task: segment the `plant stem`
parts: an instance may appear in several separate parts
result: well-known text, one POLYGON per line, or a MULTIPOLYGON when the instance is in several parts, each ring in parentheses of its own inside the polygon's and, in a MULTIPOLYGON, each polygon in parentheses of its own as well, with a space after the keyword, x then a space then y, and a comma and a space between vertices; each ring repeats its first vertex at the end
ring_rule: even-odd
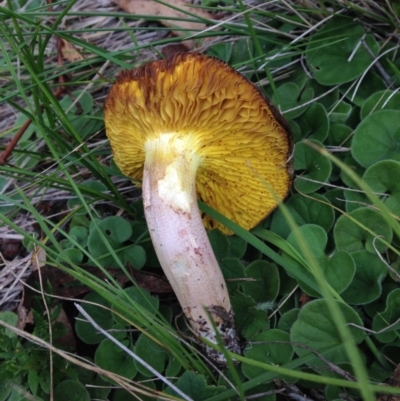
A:
MULTIPOLYGON (((201 158, 195 154, 194 145, 189 134, 181 139, 178 134, 163 134, 145 143, 146 155, 143 178, 143 199, 146 219, 153 244, 161 265, 182 307, 184 313, 197 335, 216 343, 216 337, 211 318, 220 333, 227 348, 235 352, 239 351, 233 321, 233 314, 226 285, 203 224, 197 203, 195 181, 197 168, 201 163, 201 158)), ((210 349, 209 356, 216 361, 223 362, 221 355, 210 349)))

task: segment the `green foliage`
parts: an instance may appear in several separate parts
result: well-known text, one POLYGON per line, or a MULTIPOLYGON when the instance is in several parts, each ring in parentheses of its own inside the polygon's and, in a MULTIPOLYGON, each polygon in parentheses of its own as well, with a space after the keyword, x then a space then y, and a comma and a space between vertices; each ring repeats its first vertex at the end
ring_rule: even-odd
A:
MULTIPOLYGON (((114 78, 115 69, 102 71, 105 61, 122 68, 142 62, 133 57, 146 47, 159 49, 158 43, 144 44, 134 38, 130 47, 115 51, 78 39, 79 33, 58 25, 74 2, 64 5, 53 24, 42 23, 42 11, 48 9, 39 1, 10 1, 0 9, 0 66, 2 98, 15 110, 16 119, 8 132, 14 135, 28 120, 32 119, 8 165, 0 167, 0 212, 5 223, 24 236, 24 243, 30 252, 37 245, 45 250, 48 264, 71 274, 75 281, 69 285, 85 285, 91 290, 81 299, 84 310, 105 331, 129 350, 129 354, 78 314, 73 325, 82 348, 88 349, 95 364, 108 371, 147 385, 154 395, 138 395, 148 401, 163 393, 180 397, 131 355, 136 354, 195 401, 237 400, 255 394, 264 401, 275 401, 274 390, 285 382, 301 387, 319 388, 329 401, 341 398, 372 401, 379 391, 397 391, 377 384, 389 379, 393 370, 387 359, 399 364, 399 280, 400 262, 398 217, 400 213, 400 115, 398 35, 395 2, 376 2, 379 13, 358 8, 359 2, 315 2, 315 10, 289 2, 267 2, 261 7, 249 8, 241 1, 203 0, 201 5, 235 13, 244 20, 226 20, 218 35, 230 35, 210 47, 207 53, 227 61, 258 85, 289 121, 294 136, 294 184, 286 202, 250 234, 220 216, 218 218, 238 235, 226 236, 215 229, 207 233, 229 288, 238 333, 244 345, 244 357, 236 356, 242 366, 229 366, 224 373, 234 387, 203 362, 187 339, 190 334, 177 311, 171 294, 158 296, 133 285, 135 270, 143 269, 157 275, 160 267, 149 237, 141 201, 130 202, 141 195, 137 189, 126 195, 121 173, 109 158, 110 149, 96 138, 103 140, 102 102, 105 88, 114 78), (47 43, 54 32, 92 56, 63 66, 46 65, 47 43), (69 200, 61 202, 62 218, 47 217, 35 199, 50 189, 67 192, 69 200), (70 76, 71 95, 56 99, 52 94, 58 75, 66 73, 70 76), (20 213, 34 218, 39 236, 34 236, 14 219, 20 213), (356 377, 354 382, 333 373, 338 366, 356 377), (130 281, 123 289, 118 278, 125 274, 130 281), (101 71, 92 81, 93 72, 101 71)), ((11 401, 22 398, 48 401, 50 389, 48 351, 15 335, 12 331, 0 327, 0 400, 11 401)), ((54 398, 75 401, 94 399, 116 401, 137 399, 122 388, 110 390, 117 381, 76 367, 57 355, 53 355, 54 398)), ((49 325, 41 303, 35 301, 33 334, 49 342, 49 325)), ((54 345, 65 331, 55 320, 62 306, 50 299, 55 308, 50 319, 54 345)), ((18 318, 10 312, 1 312, 0 320, 15 326, 18 318)), ((215 35, 217 31, 209 30, 201 35, 215 35)), ((94 10, 93 16, 108 17, 94 10)))
MULTIPOLYGON (((320 353, 333 364, 340 364, 349 362, 349 357, 346 352, 344 346, 344 342, 337 328, 334 320, 329 312, 328 303, 326 300, 321 299, 310 302, 301 309, 297 320, 292 326, 290 333, 290 337, 296 353, 300 356, 308 355, 314 351, 320 353)), ((347 324, 355 324, 359 326, 363 325, 362 321, 358 314, 350 307, 343 303, 335 301, 329 301, 334 302, 339 306, 347 324)), ((325 361, 319 358, 308 364, 311 368, 318 370, 323 369, 325 374, 331 374, 325 361)), ((350 326, 350 332, 356 344, 360 344, 365 336, 362 330, 350 326)))
POLYGON ((377 340, 383 343, 390 343, 394 341, 398 338, 398 333, 395 331, 400 329, 400 289, 397 289, 389 293, 386 302, 386 309, 381 313, 375 315, 373 322, 373 329, 377 332, 376 336, 377 340))
MULTIPOLYGON (((331 174, 332 168, 330 160, 326 158, 313 148, 303 142, 301 142, 295 145, 295 157, 294 166, 297 176, 294 183, 297 190, 303 193, 313 193, 323 186, 324 184, 329 178, 331 174)), ((314 140, 313 143, 322 147, 322 144, 314 140)))
MULTIPOLYGON (((307 242, 310 250, 317 261, 324 275, 325 280, 329 283, 336 292, 340 294, 347 288, 352 281, 355 273, 355 265, 353 259, 349 253, 340 250, 329 256, 325 256, 325 250, 328 238, 322 227, 315 225, 306 225, 300 227, 298 233, 291 233, 287 240, 301 255, 302 251, 301 245, 298 241, 298 235, 307 242)), ((313 274, 308 265, 295 261, 293 262, 297 264, 299 270, 303 272, 310 280, 314 281, 313 274)), ((314 297, 319 297, 319 294, 303 282, 300 281, 299 284, 303 291, 314 297)), ((285 253, 284 257, 293 259, 289 254, 285 253)))
POLYGON ((342 215, 337 221, 334 230, 334 237, 337 245, 337 249, 351 253, 366 249, 370 254, 382 253, 386 251, 387 247, 383 240, 390 244, 393 234, 391 227, 384 219, 380 213, 372 209, 366 207, 362 207, 348 214, 349 217, 342 215))
POLYGON ((398 123, 400 119, 400 111, 394 110, 381 110, 369 115, 359 124, 355 131, 352 146, 352 155, 357 162, 364 167, 369 167, 378 161, 390 159, 400 161, 400 129, 398 123), (376 135, 379 131, 379 136, 376 135))
POLYGON ((66 380, 56 385, 54 392, 54 398, 58 400, 63 400, 86 401, 90 401, 90 395, 85 386, 78 381, 72 380, 66 380))
MULTIPOLYGON (((38 400, 49 395, 50 388, 50 354, 38 345, 28 342, 21 341, 15 333, 9 329, 0 326, 0 399, 5 400, 13 400, 21 391, 28 392, 38 400)), ((54 380, 61 381, 75 375, 73 367, 57 355, 52 355, 53 370, 52 373, 54 380)), ((49 340, 49 324, 41 309, 39 313, 33 309, 36 324, 32 334, 47 341, 49 340)), ((65 333, 65 329, 61 328, 55 321, 61 308, 57 308, 52 315, 53 337, 53 341, 58 345, 58 339, 65 333)), ((18 320, 18 316, 12 312, 8 311, 0 312, 0 320, 12 326, 17 326, 18 320)), ((35 307, 42 308, 41 304, 35 300, 35 307)))
MULTIPOLYGON (((280 365, 287 363, 293 358, 293 348, 290 342, 290 338, 289 334, 278 329, 272 329, 263 332, 254 337, 244 352, 245 356, 254 360, 280 365)), ((243 374, 249 379, 254 378, 261 374, 264 371, 262 369, 253 367, 245 364, 242 368, 243 374)))
MULTIPOLYGON (((207 399, 219 393, 225 389, 225 386, 215 386, 213 385, 209 386, 203 376, 190 371, 187 371, 179 378, 176 384, 177 388, 184 392, 184 393, 194 401, 202 401, 207 399)), ((167 393, 174 395, 176 393, 172 390, 167 390, 167 393)))
MULTIPOLYGON (((353 80, 360 76, 370 64, 370 56, 365 48, 357 45, 365 33, 363 26, 348 18, 339 16, 332 19, 326 24, 316 33, 311 38, 307 46, 306 55, 308 64, 316 79, 320 84, 327 85, 335 85, 345 83, 353 80)), ((378 53, 378 44, 372 35, 367 34, 365 38, 367 45, 371 48, 375 55, 378 53)))

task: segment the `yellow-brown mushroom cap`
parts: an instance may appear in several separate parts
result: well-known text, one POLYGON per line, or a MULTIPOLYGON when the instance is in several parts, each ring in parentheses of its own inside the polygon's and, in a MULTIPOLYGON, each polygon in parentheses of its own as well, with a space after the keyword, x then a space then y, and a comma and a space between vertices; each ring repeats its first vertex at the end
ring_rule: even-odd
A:
MULTIPOLYGON (((141 180, 145 158, 144 143, 166 133, 175 133, 189 140, 194 153, 201 157, 202 161, 197 171, 196 183, 197 197, 246 229, 251 229, 277 206, 277 199, 286 198, 291 182, 291 167, 289 161, 292 148, 291 139, 284 121, 253 84, 221 60, 198 54, 178 54, 170 59, 152 62, 136 69, 123 71, 119 74, 106 99, 104 108, 106 132, 110 141, 115 161, 124 174, 135 180, 141 180)), ((223 232, 230 233, 226 228, 206 215, 202 220, 207 228, 219 227, 223 232)))

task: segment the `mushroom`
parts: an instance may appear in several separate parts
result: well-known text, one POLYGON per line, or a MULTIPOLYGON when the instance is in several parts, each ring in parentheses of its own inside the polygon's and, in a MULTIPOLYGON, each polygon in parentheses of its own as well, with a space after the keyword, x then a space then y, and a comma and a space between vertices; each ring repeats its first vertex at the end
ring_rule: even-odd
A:
POLYGON ((270 103, 252 83, 225 63, 217 59, 198 54, 177 54, 169 59, 151 62, 135 69, 123 71, 119 74, 105 101, 104 114, 106 129, 116 163, 122 172, 133 180, 141 181, 145 216, 152 241, 161 265, 180 303, 186 317, 197 335, 216 343, 215 326, 229 351, 239 352, 231 305, 226 285, 205 229, 217 228, 227 234, 233 234, 222 225, 206 215, 202 216, 199 210, 197 200, 203 201, 246 229, 251 229, 270 213, 287 194, 291 183, 290 158, 292 145, 286 124, 270 103))

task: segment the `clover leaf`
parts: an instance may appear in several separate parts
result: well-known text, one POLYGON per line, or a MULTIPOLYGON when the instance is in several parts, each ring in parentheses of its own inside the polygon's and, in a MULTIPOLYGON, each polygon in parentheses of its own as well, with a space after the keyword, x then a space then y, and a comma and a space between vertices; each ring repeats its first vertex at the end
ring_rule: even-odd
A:
MULTIPOLYGON (((136 342, 135 347, 135 354, 146 362, 159 373, 163 372, 168 362, 170 356, 166 349, 161 345, 152 340, 148 336, 141 334, 136 342)), ((135 365, 137 369, 143 376, 148 377, 153 377, 153 373, 143 366, 142 364, 135 360, 135 365)))
POLYGON ((352 112, 353 108, 351 105, 343 101, 339 103, 331 110, 329 120, 330 118, 330 122, 335 123, 340 123, 344 124, 349 118, 352 112))
POLYGON ((142 268, 146 261, 146 251, 139 245, 132 244, 127 246, 123 243, 131 238, 133 232, 131 224, 124 218, 117 216, 112 216, 106 218, 98 223, 96 228, 93 224, 90 228, 90 233, 88 239, 88 248, 93 257, 97 258, 99 262, 104 266, 119 267, 118 263, 109 252, 106 243, 116 252, 122 263, 125 265, 129 263, 133 268, 138 269, 142 268))
MULTIPOLYGON (((298 226, 305 224, 316 224, 321 226, 326 232, 329 231, 333 224, 334 220, 334 212, 328 200, 320 194, 313 194, 312 198, 302 196, 299 194, 295 194, 284 204, 298 226)), ((273 214, 271 225, 271 230, 280 236, 286 238, 292 230, 289 225, 281 209, 279 209, 273 214)))
POLYGON ((323 142, 327 137, 329 129, 329 122, 327 114, 325 109, 323 105, 319 103, 312 103, 307 109, 299 118, 298 123, 300 127, 302 134, 302 138, 314 139, 318 141, 323 142))
POLYGON ((382 90, 374 93, 366 100, 362 106, 360 114, 362 120, 370 114, 377 111, 385 109, 386 110, 400 110, 400 93, 390 90, 382 90))
POLYGON ((380 296, 382 291, 382 287, 381 283, 387 274, 387 267, 378 256, 372 255, 363 249, 362 251, 352 253, 352 257, 355 263, 356 268, 354 277, 350 284, 341 295, 343 300, 349 304, 360 305, 372 302, 380 296))
POLYGON ((380 110, 369 115, 359 124, 354 133, 352 144, 352 154, 355 160, 363 167, 368 167, 381 160, 390 159, 400 161, 400 128, 399 124, 400 118, 400 110, 380 110))
MULTIPOLYGON (((90 292, 83 298, 86 302, 82 303, 82 307, 99 326, 105 330, 111 329, 114 322, 112 314, 110 310, 110 304, 95 292, 90 292)), ((85 320, 81 314, 79 314, 76 321, 75 327, 78 337, 87 344, 98 344, 104 339, 104 335, 100 334, 90 323, 85 320)))
MULTIPOLYGON (((104 339, 97 348, 94 359, 96 364, 101 368, 127 378, 129 379, 133 379, 137 373, 137 369, 135 365, 134 360, 126 351, 109 339, 104 339)), ((122 345, 133 351, 133 346, 129 339, 125 339, 120 341, 122 345)), ((105 381, 110 379, 104 377, 105 381)))
MULTIPOLYGON (((280 109, 282 114, 288 119, 293 119, 299 116, 306 110, 308 106, 308 102, 313 98, 313 88, 308 88, 302 91, 294 82, 287 82, 278 87, 277 92, 279 97, 280 103, 280 109)), ((277 99, 274 95, 271 100, 275 103, 277 103, 277 99)))
POLYGON ((367 169, 363 177, 364 182, 369 185, 372 191, 378 194, 384 194, 381 198, 392 214, 399 216, 400 214, 400 162, 389 160, 385 160, 376 163, 367 169))
MULTIPOLYGON (((316 33, 311 38, 307 46, 306 53, 306 59, 309 67, 314 75, 315 79, 321 84, 326 85, 336 85, 351 81, 360 76, 367 68, 371 61, 371 57, 365 48, 359 44, 365 34, 365 30, 361 25, 354 22, 351 18, 339 17, 333 18, 316 33)), ((365 41, 376 57, 378 51, 378 45, 373 36, 368 34, 365 38, 365 41)))
POLYGON ((54 400, 64 400, 85 401, 90 401, 90 395, 85 386, 78 381, 74 380, 65 380, 57 385, 54 390, 54 400))
MULTIPOLYGON (((201 375, 195 373, 191 371, 187 371, 176 381, 176 387, 194 401, 201 401, 209 398, 225 390, 227 388, 224 386, 208 386, 205 378, 201 375)), ((166 393, 175 395, 175 392, 169 388, 167 388, 166 393)))
POLYGON ((374 317, 372 327, 374 331, 378 332, 375 336, 377 340, 383 343, 389 343, 395 340, 398 336, 398 332, 400 329, 400 289, 397 289, 389 293, 386 302, 386 308, 383 312, 378 314, 374 317), (387 326, 392 326, 387 331, 381 332, 382 331, 389 327, 387 326))
MULTIPOLYGON (((295 145, 294 168, 297 173, 297 176, 294 182, 296 188, 299 192, 306 193, 314 192, 321 188, 328 179, 332 171, 332 166, 331 161, 319 152, 304 142, 300 142, 295 145)), ((324 147, 319 141, 312 140, 311 142, 314 143, 319 147, 324 147)))
POLYGON ((252 297, 257 302, 274 301, 278 295, 280 286, 279 275, 277 267, 273 264, 263 260, 259 260, 251 263, 246 269, 246 276, 255 281, 243 281, 242 286, 244 294, 252 297))
POLYGON ((335 146, 349 146, 351 141, 352 133, 352 128, 347 125, 340 123, 331 123, 329 130, 329 135, 326 142, 326 145, 335 146))
POLYGON ((269 321, 265 310, 257 309, 257 303, 250 297, 238 292, 230 298, 235 315, 235 322, 237 330, 244 338, 249 339, 253 338, 258 332, 269 328, 269 321))
MULTIPOLYGON (((324 299, 310 301, 300 310, 297 321, 293 324, 290 334, 290 338, 294 345, 294 350, 299 356, 303 356, 312 353, 312 350, 317 351, 334 364, 339 364, 349 362, 349 358, 345 349, 342 338, 338 330, 333 317, 328 306, 328 301, 324 299)), ((351 307, 341 302, 333 300, 329 302, 336 302, 342 313, 344 318, 348 324, 352 323, 359 326, 363 325, 361 318, 351 307)), ((307 364, 312 368, 317 370, 322 374, 332 374, 323 360, 319 358, 315 358, 311 363, 307 364)), ((360 344, 363 340, 365 335, 363 331, 349 325, 349 329, 355 343, 360 344)))
MULTIPOLYGON (((287 332, 277 329, 272 329, 263 332, 254 337, 248 347, 244 352, 245 356, 253 360, 276 365, 281 365, 290 361, 293 356, 293 348, 290 342, 290 336, 287 332)), ((264 369, 247 364, 242 364, 242 373, 249 379, 255 378, 266 371, 264 369)))
MULTIPOLYGON (((307 260, 303 249, 299 240, 300 236, 302 241, 307 244, 308 249, 312 254, 322 271, 326 280, 339 294, 347 288, 353 279, 355 272, 355 265, 351 256, 346 252, 342 251, 338 251, 329 257, 325 255, 325 248, 327 244, 328 237, 323 228, 317 225, 307 224, 298 228, 298 232, 292 232, 288 237, 287 241, 303 256, 304 260, 307 260)), ((315 282, 314 275, 308 267, 308 263, 305 265, 295 260, 285 252, 282 256, 286 259, 290 259, 298 266, 298 270, 315 282)), ((318 297, 321 295, 306 284, 300 281, 299 284, 303 291, 314 297, 318 297)))
POLYGON ((387 246, 378 239, 382 238, 390 244, 393 234, 392 229, 379 212, 367 207, 362 207, 351 212, 347 215, 342 215, 337 221, 334 230, 334 239, 338 250, 342 250, 351 253, 366 249, 368 253, 376 254, 376 252, 382 253, 386 251, 387 246), (361 227, 360 224, 366 228, 361 227))

